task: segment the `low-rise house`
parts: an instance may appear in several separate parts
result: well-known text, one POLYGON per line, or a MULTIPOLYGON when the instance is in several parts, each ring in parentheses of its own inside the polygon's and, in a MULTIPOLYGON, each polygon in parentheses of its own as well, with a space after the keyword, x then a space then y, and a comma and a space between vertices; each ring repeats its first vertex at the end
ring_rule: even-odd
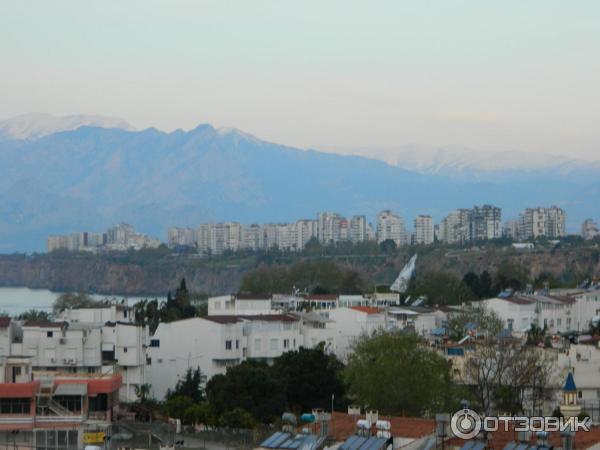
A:
POLYGON ((178 379, 184 375, 188 369, 200 368, 204 376, 208 379, 217 374, 224 374, 227 368, 247 360, 260 360, 269 363, 285 352, 299 349, 305 343, 301 330, 301 318, 291 314, 263 314, 259 315, 210 315, 203 318, 194 318, 160 324, 152 338, 147 352, 149 365, 147 369, 148 380, 151 385, 151 395, 158 399, 163 399, 168 390, 174 388, 178 379))
POLYGON ((276 312, 272 306, 272 296, 267 294, 253 295, 233 294, 215 297, 208 298, 208 316, 219 315, 247 315, 272 314, 276 312))
POLYGON ((101 375, 66 374, 54 372, 48 375, 34 377, 31 356, 14 355, 0 357, 0 442, 7 443, 11 448, 27 450, 34 448, 47 450, 59 448, 69 450, 83 448, 84 444, 103 444, 105 440, 110 437, 111 425, 118 402, 118 393, 122 378, 117 375, 99 376, 101 375))
POLYGON ((384 309, 366 306, 356 306, 348 308, 345 307, 335 308, 328 311, 328 317, 333 320, 336 333, 335 337, 336 355, 343 360, 347 359, 350 350, 356 339, 363 335, 369 335, 378 330, 383 330, 387 329, 387 318, 384 309))

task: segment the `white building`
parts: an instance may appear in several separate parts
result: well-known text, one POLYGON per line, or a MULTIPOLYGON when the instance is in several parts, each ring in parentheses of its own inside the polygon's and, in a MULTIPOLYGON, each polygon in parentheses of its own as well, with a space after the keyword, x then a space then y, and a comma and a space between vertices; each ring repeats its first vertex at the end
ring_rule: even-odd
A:
POLYGON ((387 240, 393 240, 397 246, 407 245, 408 241, 404 221, 400 216, 394 214, 389 210, 384 210, 378 214, 377 237, 377 242, 380 243, 387 240))
POLYGON ((586 240, 590 240, 596 237, 596 236, 600 236, 600 231, 596 222, 591 219, 587 219, 582 223, 581 232, 581 236, 586 240))
POLYGON ((567 234, 565 230, 566 224, 566 215, 563 209, 556 206, 548 208, 539 207, 537 208, 529 208, 522 212, 519 217, 519 239, 524 240, 537 238, 543 236, 549 238, 558 238, 563 237, 567 234))
POLYGON ((272 314, 276 312, 272 307, 272 295, 238 295, 232 294, 222 296, 212 297, 208 299, 208 316, 223 315, 249 315, 272 314))
POLYGON ((349 235, 349 239, 353 242, 361 242, 365 241, 369 239, 368 232, 368 224, 365 215, 356 215, 351 217, 349 226, 350 228, 349 235))
POLYGON ((336 355, 342 360, 346 360, 351 349, 357 338, 363 335, 369 335, 378 330, 385 330, 387 327, 387 319, 384 309, 364 306, 355 306, 350 308, 342 307, 332 309, 327 312, 328 318, 334 321, 336 355))
POLYGON ((470 238, 471 209, 458 209, 448 214, 442 221, 440 228, 440 237, 443 242, 450 244, 467 242, 470 238))
POLYGON ((414 223, 415 235, 414 244, 424 244, 426 245, 434 243, 434 230, 432 217, 427 215, 420 215, 415 218, 414 223))
POLYGON ((494 298, 481 301, 488 309, 493 310, 503 321, 506 327, 516 333, 525 333, 534 323, 541 328, 546 327, 550 334, 571 331, 585 332, 589 329, 590 321, 596 316, 600 316, 600 290, 576 295, 572 297, 555 295, 527 295, 504 298, 494 298))
POLYGON ((215 375, 225 373, 226 368, 246 360, 259 360, 271 362, 285 352, 299 349, 304 343, 304 337, 301 332, 301 318, 290 314, 272 314, 270 315, 246 315, 242 316, 230 315, 210 316, 160 324, 150 342, 147 354, 150 365, 147 369, 148 380, 151 385, 151 394, 154 398, 163 399, 169 389, 174 388, 178 379, 185 375, 187 370, 199 367, 208 380, 215 375))

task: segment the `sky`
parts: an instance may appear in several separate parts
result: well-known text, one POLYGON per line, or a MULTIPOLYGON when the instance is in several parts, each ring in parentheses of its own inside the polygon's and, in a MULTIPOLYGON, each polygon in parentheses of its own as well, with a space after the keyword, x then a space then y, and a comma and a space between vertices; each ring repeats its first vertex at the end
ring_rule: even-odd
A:
POLYGON ((600 159, 600 2, 596 0, 569 2, 562 0, 416 0, 412 1, 264 0, 142 0, 62 1, 0 0, 0 120, 28 112, 98 114, 123 118, 137 128, 190 129, 201 123, 238 128, 267 140, 302 147, 391 147, 407 145, 463 146, 486 151, 522 151, 600 159))

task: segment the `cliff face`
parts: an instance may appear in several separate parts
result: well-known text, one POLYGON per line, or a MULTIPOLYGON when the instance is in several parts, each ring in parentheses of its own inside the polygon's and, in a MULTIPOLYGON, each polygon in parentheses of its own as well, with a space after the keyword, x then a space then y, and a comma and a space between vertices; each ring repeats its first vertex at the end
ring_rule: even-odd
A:
POLYGON ((0 256, 0 286, 25 286, 31 288, 42 288, 57 291, 79 291, 111 295, 164 295, 177 286, 178 280, 185 276, 189 288, 194 292, 228 293, 236 289, 244 271, 235 266, 222 268, 198 268, 190 264, 172 264, 150 265, 112 261, 99 257, 93 258, 64 257, 59 259, 47 257, 0 256))
MULTIPOLYGON (((261 263, 260 258, 254 256, 201 259, 193 256, 151 255, 130 254, 126 255, 90 255, 65 253, 44 255, 0 255, 0 286, 20 286, 49 289, 55 291, 80 291, 111 295, 164 295, 175 288, 181 278, 185 277, 188 287, 195 292, 204 292, 213 295, 235 292, 244 274, 261 263)), ((594 247, 576 248, 559 248, 552 250, 518 251, 510 247, 456 250, 432 247, 418 250, 417 276, 436 271, 449 272, 461 277, 468 271, 480 272, 487 269, 493 275, 504 261, 518 264, 527 268, 532 279, 545 272, 558 279, 570 280, 600 277, 600 250, 594 247)), ((406 248, 398 255, 388 257, 380 256, 335 256, 331 258, 341 264, 350 266, 375 283, 390 284, 415 250, 406 248)), ((290 264, 302 258, 287 256, 268 260, 275 264, 290 264)))

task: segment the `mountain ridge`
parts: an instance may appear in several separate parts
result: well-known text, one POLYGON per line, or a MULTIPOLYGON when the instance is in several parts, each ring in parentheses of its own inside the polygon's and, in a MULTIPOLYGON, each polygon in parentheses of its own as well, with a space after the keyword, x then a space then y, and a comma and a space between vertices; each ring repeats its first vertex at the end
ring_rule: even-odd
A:
POLYGON ((0 141, 0 167, 6 168, 0 180, 0 251, 38 251, 44 249, 46 236, 53 233, 62 234, 81 230, 100 231, 117 222, 128 221, 141 231, 163 238, 168 226, 196 226, 202 222, 236 220, 243 223, 282 222, 314 217, 318 211, 331 210, 346 214, 366 214, 371 221, 381 209, 392 209, 403 216, 408 226, 416 214, 431 214, 437 222, 454 208, 490 203, 503 207, 503 219, 515 217, 524 207, 555 204, 566 207, 572 231, 587 216, 600 216, 600 207, 589 200, 585 194, 600 189, 596 179, 589 183, 567 177, 529 180, 523 177, 504 182, 489 179, 459 178, 437 174, 424 174, 394 166, 378 160, 354 155, 341 155, 271 143, 238 130, 216 128, 209 124, 201 124, 189 131, 178 130, 168 133, 152 128, 137 131, 89 126, 54 133, 34 139, 0 141))

